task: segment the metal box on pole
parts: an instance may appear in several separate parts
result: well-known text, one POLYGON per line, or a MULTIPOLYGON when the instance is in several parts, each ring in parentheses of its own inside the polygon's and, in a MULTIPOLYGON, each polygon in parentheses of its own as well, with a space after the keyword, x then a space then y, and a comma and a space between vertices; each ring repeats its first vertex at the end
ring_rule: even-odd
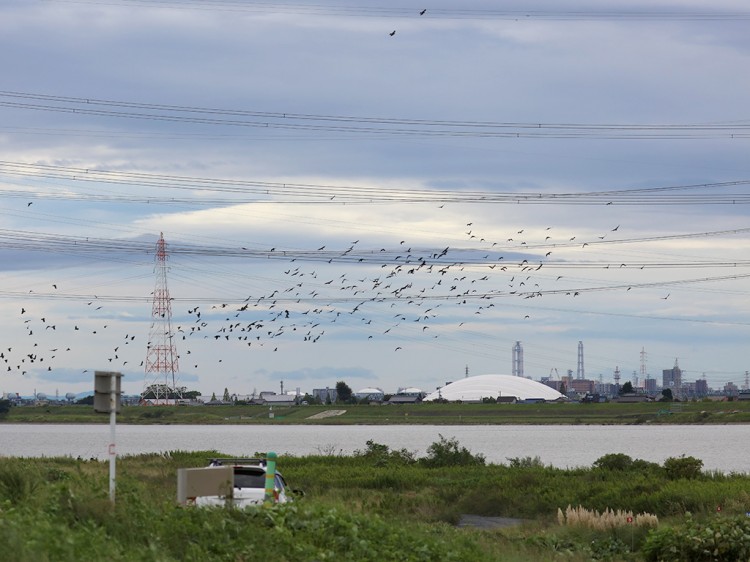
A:
POLYGON ((95 371, 94 392, 94 411, 101 413, 111 413, 111 403, 112 393, 111 386, 113 375, 116 381, 115 398, 115 411, 119 413, 121 405, 121 379, 123 375, 119 372, 95 371))

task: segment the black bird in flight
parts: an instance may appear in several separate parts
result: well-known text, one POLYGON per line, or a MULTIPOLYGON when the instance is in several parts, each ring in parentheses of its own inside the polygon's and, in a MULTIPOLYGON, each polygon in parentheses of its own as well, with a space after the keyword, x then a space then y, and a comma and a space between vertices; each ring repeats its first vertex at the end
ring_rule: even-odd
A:
POLYGON ((393 30, 393 31, 388 34, 391 36, 391 37, 395 35, 396 31, 397 30, 393 30))
POLYGON ((428 9, 424 9, 420 11, 419 14, 421 15, 425 15, 425 14, 427 10, 428 9))

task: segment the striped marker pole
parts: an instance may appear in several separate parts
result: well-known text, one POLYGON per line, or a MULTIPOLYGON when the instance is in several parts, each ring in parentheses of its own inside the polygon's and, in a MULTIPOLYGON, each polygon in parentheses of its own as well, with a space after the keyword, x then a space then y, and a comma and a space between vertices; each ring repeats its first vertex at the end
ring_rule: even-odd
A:
POLYGON ((265 491, 264 501, 267 503, 273 503, 275 500, 275 478, 277 454, 274 452, 268 452, 266 458, 266 468, 265 491))

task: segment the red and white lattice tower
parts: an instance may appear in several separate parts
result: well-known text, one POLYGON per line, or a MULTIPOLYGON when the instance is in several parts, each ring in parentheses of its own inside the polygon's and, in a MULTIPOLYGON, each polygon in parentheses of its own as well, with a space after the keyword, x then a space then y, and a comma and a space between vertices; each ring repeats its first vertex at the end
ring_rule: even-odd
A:
POLYGON ((156 245, 155 264, 154 270, 156 277, 152 308, 152 321, 149 333, 145 363, 144 392, 144 398, 149 398, 156 404, 176 404, 176 399, 181 397, 181 389, 178 385, 178 361, 171 324, 171 300, 167 284, 167 248, 162 233, 156 245))

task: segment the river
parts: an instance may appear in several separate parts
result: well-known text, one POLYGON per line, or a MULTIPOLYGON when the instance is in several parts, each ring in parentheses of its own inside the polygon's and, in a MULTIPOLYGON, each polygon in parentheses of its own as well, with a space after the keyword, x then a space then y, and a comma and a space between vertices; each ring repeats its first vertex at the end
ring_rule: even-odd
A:
MULTIPOLYGON (((216 450, 228 456, 251 456, 258 452, 274 451, 281 455, 348 454, 365 448, 369 439, 396 449, 404 448, 423 457, 430 444, 438 440, 440 435, 456 439, 473 453, 481 453, 491 463, 507 463, 508 458, 539 457, 544 464, 564 468, 590 465, 601 456, 610 453, 624 453, 632 457, 660 463, 669 457, 692 456, 703 460, 705 469, 726 472, 750 472, 750 425, 693 425, 633 426, 611 425, 604 426, 524 425, 419 426, 399 425, 388 426, 234 425, 117 425, 116 448, 118 455, 176 451, 216 450)), ((0 424, 0 455, 20 457, 65 456, 106 459, 110 437, 109 425, 41 424, 0 424)))

